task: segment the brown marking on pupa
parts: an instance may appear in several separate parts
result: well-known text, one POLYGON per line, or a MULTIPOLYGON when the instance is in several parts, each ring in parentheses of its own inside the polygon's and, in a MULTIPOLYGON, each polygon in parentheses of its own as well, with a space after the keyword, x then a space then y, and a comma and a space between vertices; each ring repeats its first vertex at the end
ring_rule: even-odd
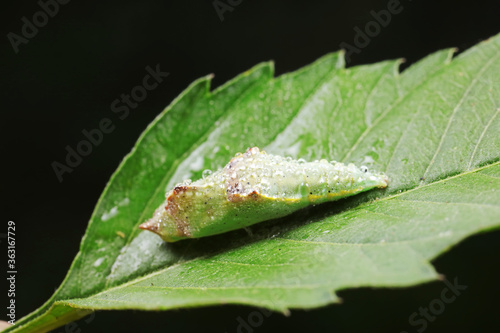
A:
POLYGON ((233 193, 227 196, 229 201, 234 202, 239 202, 247 200, 257 200, 263 197, 261 196, 263 195, 259 194, 256 190, 251 191, 253 192, 247 194, 233 193))
POLYGON ((246 152, 245 153, 246 155, 250 157, 250 156, 258 154, 260 151, 261 150, 257 147, 251 147, 253 148, 248 148, 246 152))
POLYGON ((175 186, 171 193, 167 198, 167 204, 165 207, 168 213, 175 222, 176 223, 177 231, 178 236, 182 236, 191 237, 191 234, 189 230, 189 221, 187 221, 186 217, 179 211, 179 207, 186 206, 181 202, 186 200, 184 193, 191 191, 196 191, 197 189, 195 186, 182 185, 178 186, 175 186))
POLYGON ((174 194, 178 194, 182 192, 186 192, 187 190, 194 189, 194 188, 195 187, 191 186, 184 185, 174 186, 173 192, 174 194))
POLYGON ((139 228, 143 230, 148 230, 155 233, 160 234, 159 231, 159 223, 154 221, 152 220, 154 219, 151 219, 139 225, 139 228))
POLYGON ((228 170, 230 169, 234 169, 235 165, 238 163, 237 159, 240 159, 246 157, 250 157, 259 153, 260 152, 259 148, 255 147, 251 148, 248 148, 247 151, 243 154, 241 154, 232 158, 226 166, 225 168, 228 170))
POLYGON ((226 195, 228 200, 232 202, 238 202, 246 200, 250 198, 255 200, 261 196, 256 190, 252 189, 252 193, 247 193, 249 188, 245 187, 250 183, 245 183, 240 181, 240 177, 236 170, 237 170, 236 166, 240 163, 246 163, 242 159, 248 158, 260 152, 259 148, 254 147, 252 148, 248 148, 245 154, 237 156, 231 159, 227 166, 226 171, 227 175, 226 186, 226 195), (236 176, 235 178, 231 177, 234 173, 236 176))
POLYGON ((188 191, 195 191, 196 189, 197 188, 193 186, 182 185, 178 186, 175 186, 171 193, 170 194, 167 198, 167 204, 164 208, 173 214, 176 214, 178 209, 176 204, 175 206, 175 202, 180 201, 182 193, 184 193, 188 191))
POLYGON ((239 176, 235 168, 232 167, 238 163, 232 160, 231 161, 226 171, 228 176, 227 175, 226 186, 226 195, 228 200, 230 201, 234 201, 234 195, 240 193, 240 188, 242 188, 242 185, 240 185, 239 176), (235 178, 230 177, 234 174, 236 174, 235 178))
POLYGON ((181 219, 175 219, 176 224, 177 228, 177 236, 182 237, 191 237, 191 234, 189 230, 189 223, 187 220, 181 219))
POLYGON ((256 200, 257 199, 261 196, 256 190, 253 190, 252 192, 248 194, 248 196, 256 200))

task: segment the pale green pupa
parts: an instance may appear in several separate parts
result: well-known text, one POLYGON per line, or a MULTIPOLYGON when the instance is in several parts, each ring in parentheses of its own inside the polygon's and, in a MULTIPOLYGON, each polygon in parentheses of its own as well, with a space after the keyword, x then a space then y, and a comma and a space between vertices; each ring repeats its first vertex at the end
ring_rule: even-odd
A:
POLYGON ((358 168, 351 164, 346 165, 325 160, 309 162, 268 154, 255 147, 249 149, 243 154, 239 153, 222 169, 200 180, 176 185, 166 196, 166 200, 155 212, 151 219, 140 225, 141 229, 152 231, 160 236, 164 241, 173 242, 188 238, 198 238, 218 234, 245 227, 264 221, 285 216, 306 206, 336 200, 375 188, 383 188, 387 186, 388 179, 385 175, 372 173, 365 167, 358 168))

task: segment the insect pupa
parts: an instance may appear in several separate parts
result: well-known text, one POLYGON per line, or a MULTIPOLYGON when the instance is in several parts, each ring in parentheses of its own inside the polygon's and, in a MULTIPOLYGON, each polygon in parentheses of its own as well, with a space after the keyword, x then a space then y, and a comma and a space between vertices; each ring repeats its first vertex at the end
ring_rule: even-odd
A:
POLYGON ((268 154, 256 147, 248 149, 244 154, 239 153, 222 169, 194 182, 186 182, 177 185, 170 191, 166 193, 166 200, 155 212, 152 218, 138 227, 151 231, 159 235, 164 241, 171 242, 189 238, 198 238, 218 234, 245 227, 264 221, 285 216, 309 205, 333 201, 375 188, 383 188, 387 186, 388 178, 383 174, 370 173, 366 167, 357 168, 353 165, 324 160, 309 162, 268 154))

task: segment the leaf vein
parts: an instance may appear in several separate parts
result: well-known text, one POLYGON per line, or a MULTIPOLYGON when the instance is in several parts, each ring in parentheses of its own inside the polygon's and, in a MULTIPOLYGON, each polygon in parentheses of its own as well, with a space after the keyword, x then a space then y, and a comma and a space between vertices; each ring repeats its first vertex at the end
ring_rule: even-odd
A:
POLYGON ((439 152, 441 151, 441 148, 450 128, 453 121, 459 109, 469 95, 472 89, 476 84, 483 73, 493 64, 496 59, 500 57, 500 53, 498 53, 490 59, 477 73, 474 77, 472 81, 467 88, 459 101, 453 110, 443 134, 442 135, 440 141, 436 150, 424 173, 423 178, 425 178, 430 169, 433 165, 439 152))

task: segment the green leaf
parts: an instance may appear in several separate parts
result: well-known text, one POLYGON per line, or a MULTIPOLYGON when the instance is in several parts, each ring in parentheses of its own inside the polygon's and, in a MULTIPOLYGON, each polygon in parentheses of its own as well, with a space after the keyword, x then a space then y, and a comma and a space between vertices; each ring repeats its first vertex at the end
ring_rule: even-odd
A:
POLYGON ((256 305, 284 312, 291 308, 312 308, 339 301, 334 291, 364 286, 382 287, 409 286, 439 278, 430 261, 467 236, 500 227, 500 81, 500 34, 451 60, 453 50, 440 51, 427 57, 399 74, 399 60, 344 69, 343 53, 330 54, 297 71, 274 78, 272 63, 260 64, 214 91, 209 92, 210 76, 197 80, 164 110, 146 130, 110 180, 94 211, 80 249, 63 284, 45 305, 8 330, 14 332, 46 331, 82 316, 95 309, 167 309, 226 303, 256 305), (137 226, 149 218, 164 198, 165 190, 186 178, 199 179, 203 170, 221 168, 234 154, 251 146, 258 146, 271 153, 312 160, 323 158, 366 165, 389 175, 390 183, 386 190, 371 191, 348 199, 307 209, 287 217, 253 226, 251 235, 241 230, 217 236, 168 244, 152 233, 140 231, 137 226))

